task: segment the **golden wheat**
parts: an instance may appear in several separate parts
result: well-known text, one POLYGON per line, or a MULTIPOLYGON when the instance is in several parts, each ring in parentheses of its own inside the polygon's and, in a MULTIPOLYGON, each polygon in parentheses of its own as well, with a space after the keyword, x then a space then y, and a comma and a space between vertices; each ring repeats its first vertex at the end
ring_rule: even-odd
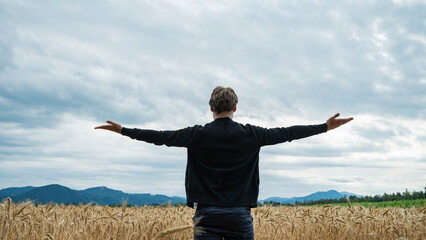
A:
MULTIPOLYGON (((2 240, 8 240, 47 239, 51 240, 70 239, 128 240, 175 239, 193 239, 192 218, 195 210, 187 207, 159 206, 126 207, 125 203, 120 209, 107 206, 85 205, 35 205, 30 202, 15 204, 8 198, 0 206, 0 228, 2 240)), ((403 239, 426 239, 426 207, 405 209, 401 208, 376 208, 327 206, 321 207, 259 207, 252 210, 253 221, 255 232, 255 239, 302 239, 403 239)))

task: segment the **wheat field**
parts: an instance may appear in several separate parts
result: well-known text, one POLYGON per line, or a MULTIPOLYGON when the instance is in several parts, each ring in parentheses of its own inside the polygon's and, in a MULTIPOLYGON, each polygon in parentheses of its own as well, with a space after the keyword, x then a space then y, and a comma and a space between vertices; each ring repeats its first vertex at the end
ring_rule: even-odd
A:
MULTIPOLYGON (((195 210, 187 207, 163 206, 156 206, 128 207, 124 205, 120 207, 116 207, 89 205, 58 205, 50 204, 37 206, 30 202, 14 204, 9 198, 0 204, 0 212, 1 216, 0 231, 2 240, 53 239, 97 239, 101 240, 110 239, 124 240, 133 239, 143 240, 160 239, 168 240, 175 239, 192 239, 193 234, 192 229, 193 224, 192 219, 195 210)), ((252 209, 252 213, 256 240, 265 239, 379 239, 426 239, 426 206, 422 208, 377 208, 329 206, 317 207, 260 207, 252 209)))

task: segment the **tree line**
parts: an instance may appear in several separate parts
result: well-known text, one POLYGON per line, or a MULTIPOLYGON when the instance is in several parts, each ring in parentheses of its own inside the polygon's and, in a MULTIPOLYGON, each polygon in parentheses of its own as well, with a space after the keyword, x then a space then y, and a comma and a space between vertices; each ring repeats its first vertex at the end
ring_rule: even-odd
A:
MULTIPOLYGON (((426 188, 425 186, 424 191, 417 191, 409 192, 406 188, 405 192, 401 193, 400 192, 389 194, 385 193, 381 195, 365 196, 359 197, 352 195, 348 198, 350 202, 379 202, 392 201, 407 200, 426 199, 426 188)), ((274 206, 285 205, 300 205, 304 206, 309 205, 313 205, 341 203, 346 203, 347 201, 346 196, 338 199, 331 199, 309 200, 302 202, 295 201, 295 204, 282 204, 278 202, 270 201, 263 202, 262 206, 263 205, 270 205, 274 206)))

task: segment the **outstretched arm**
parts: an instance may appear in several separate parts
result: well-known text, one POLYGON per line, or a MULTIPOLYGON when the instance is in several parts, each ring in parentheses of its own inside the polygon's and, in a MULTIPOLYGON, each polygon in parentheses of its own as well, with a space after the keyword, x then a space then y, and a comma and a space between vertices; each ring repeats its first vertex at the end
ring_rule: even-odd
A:
POLYGON ((119 124, 109 120, 107 121, 108 125, 103 125, 95 127, 95 129, 102 129, 112 131, 134 139, 156 144, 157 145, 161 145, 183 147, 187 147, 190 142, 195 131, 196 127, 188 127, 183 129, 172 131, 159 131, 147 129, 139 129, 135 128, 131 129, 129 128, 123 127, 119 124))
POLYGON ((326 120, 326 123, 314 125, 297 125, 289 127, 285 127, 271 128, 268 129, 260 127, 252 126, 252 129, 254 136, 258 141, 260 146, 272 145, 285 142, 304 138, 319 134, 336 128, 352 120, 352 117, 348 118, 344 118, 338 119, 339 113, 338 113, 326 120))
POLYGON ((343 118, 337 119, 338 116, 340 116, 340 113, 336 113, 335 115, 331 117, 326 121, 327 127, 327 131, 334 129, 340 126, 345 124, 354 119, 353 117, 347 118, 343 118))
POLYGON ((105 122, 110 123, 107 125, 103 125, 95 127, 95 129, 102 129, 111 131, 121 134, 122 132, 122 126, 119 124, 109 120, 105 122))

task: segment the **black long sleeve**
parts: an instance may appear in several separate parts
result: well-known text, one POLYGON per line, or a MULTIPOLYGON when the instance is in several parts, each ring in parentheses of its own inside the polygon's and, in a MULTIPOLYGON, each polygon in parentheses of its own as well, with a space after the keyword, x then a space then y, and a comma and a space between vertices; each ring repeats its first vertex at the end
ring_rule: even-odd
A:
POLYGON ((131 138, 159 145, 187 147, 187 165, 185 183, 188 206, 192 206, 196 202, 203 205, 224 206, 241 206, 256 207, 259 189, 259 152, 262 146, 271 145, 307 137, 327 131, 327 124, 300 126, 294 126, 286 128, 265 128, 254 126, 249 124, 243 125, 233 121, 229 118, 219 118, 203 126, 198 125, 173 131, 161 131, 138 129, 122 128, 122 134, 131 138))
POLYGON ((324 124, 314 125, 297 125, 289 127, 271 128, 268 129, 266 128, 252 126, 252 128, 256 138, 259 142, 260 146, 272 145, 285 142, 290 142, 294 140, 300 139, 312 136, 317 134, 322 133, 327 131, 327 125, 325 122, 324 124))
POLYGON ((172 131, 160 131, 145 129, 141 129, 133 128, 133 129, 122 127, 122 135, 124 135, 137 140, 143 141, 157 145, 161 145, 181 147, 188 147, 189 143, 190 143, 193 136, 195 130, 197 126, 193 126, 195 127, 190 127, 178 130, 172 131))

